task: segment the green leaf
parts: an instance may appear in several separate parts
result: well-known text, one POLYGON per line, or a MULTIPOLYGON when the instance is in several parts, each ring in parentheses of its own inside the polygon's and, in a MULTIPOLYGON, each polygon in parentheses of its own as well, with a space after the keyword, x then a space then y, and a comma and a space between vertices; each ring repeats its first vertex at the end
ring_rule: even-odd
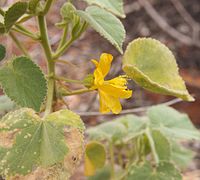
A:
POLYGON ((87 176, 91 176, 95 174, 96 170, 101 168, 105 165, 106 157, 106 152, 104 147, 101 143, 95 142, 89 142, 91 143, 87 144, 85 152, 85 175, 87 176))
POLYGON ((105 167, 101 169, 97 170, 96 174, 93 176, 88 177, 88 180, 110 180, 111 178, 111 168, 108 166, 105 167))
POLYGON ((152 133, 151 132, 153 138, 156 151, 157 154, 160 161, 164 160, 169 161, 171 157, 171 146, 167 138, 158 130, 153 130, 152 133))
POLYGON ((0 173, 6 175, 12 176, 18 174, 25 175, 35 170, 36 167, 42 167, 46 168, 53 165, 63 162, 66 155, 68 151, 70 152, 67 160, 64 164, 64 168, 70 170, 74 166, 75 162, 71 165, 69 164, 72 158, 76 157, 77 152, 72 152, 79 149, 80 143, 75 141, 76 140, 80 141, 78 131, 66 131, 73 134, 65 136, 66 130, 66 126, 72 127, 76 130, 80 123, 75 122, 75 120, 81 121, 78 119, 76 119, 69 110, 61 110, 61 113, 53 113, 49 115, 44 119, 41 119, 32 109, 24 108, 9 113, 4 116, 0 121, 0 132, 14 132, 13 142, 11 147, 0 147, 0 155, 1 159, 0 166, 0 173), (66 141, 66 139, 73 135, 73 142, 66 141), (70 118, 75 119, 68 123, 69 118, 70 118), (58 122, 54 121, 57 116, 58 122), (73 126, 73 122, 76 124, 73 126), (68 148, 68 143, 69 145, 69 151, 68 148), (66 118, 64 121, 64 116, 66 118), (76 146, 79 144, 77 148, 76 146))
POLYGON ((186 169, 188 166, 190 162, 192 162, 194 156, 194 152, 188 149, 184 148, 181 144, 174 142, 172 144, 172 157, 171 155, 173 162, 174 162, 182 169, 186 169))
POLYGON ((187 101, 194 101, 193 97, 189 95, 184 82, 180 76, 179 77, 178 69, 175 58, 172 53, 165 45, 154 39, 148 38, 138 38, 130 43, 127 48, 123 58, 123 69, 128 76, 141 86, 146 89, 153 92, 162 94, 175 96, 187 101))
POLYGON ((26 2, 17 2, 14 4, 6 11, 5 16, 4 23, 6 31, 7 32, 9 31, 11 27, 15 24, 20 17, 25 14, 27 9, 28 5, 26 2))
POLYGON ((35 13, 39 2, 41 1, 39 0, 29 0, 28 9, 29 9, 31 13, 35 13))
POLYGON ((134 165, 130 168, 129 173, 125 179, 126 180, 181 180, 182 178, 179 172, 174 166, 174 165, 168 162, 161 162, 158 166, 157 168, 152 168, 152 167, 149 162, 146 162, 146 163, 139 165, 141 166, 135 165, 134 165))
POLYGON ((123 124, 127 129, 127 135, 125 139, 128 140, 129 140, 136 137, 137 136, 142 134, 146 127, 146 120, 143 118, 138 116, 132 115, 125 115, 127 116, 123 116, 115 120, 117 122, 119 122, 123 124))
POLYGON ((114 142, 119 141, 121 141, 124 136, 126 135, 127 131, 125 126, 121 123, 113 121, 114 122, 109 122, 103 123, 95 127, 88 129, 87 132, 88 133, 91 140, 106 140, 114 142))
POLYGON ((4 34, 5 32, 5 28, 4 24, 0 22, 0 34, 4 34))
POLYGON ((10 100, 6 95, 2 95, 1 97, 0 95, 0 116, 3 115, 8 112, 12 110, 14 110, 14 109, 16 106, 13 101, 10 100))
POLYGON ((125 30, 122 23, 121 24, 120 20, 110 13, 105 10, 98 7, 92 6, 89 7, 85 10, 87 11, 80 11, 82 10, 77 11, 78 15, 82 17, 85 21, 89 23, 89 25, 93 28, 101 35, 105 38, 118 49, 118 50, 121 54, 123 52, 122 47, 123 42, 125 38, 125 30))
POLYGON ((44 167, 50 166, 63 160, 65 155, 68 151, 65 141, 64 136, 64 128, 58 126, 55 128, 50 121, 42 121, 39 116, 37 116, 33 110, 24 108, 24 109, 17 110, 9 113, 3 117, 0 123, 1 130, 8 131, 14 131, 19 130, 16 132, 14 144, 8 149, 5 155, 0 163, 0 169, 2 169, 3 174, 8 175, 13 175, 20 174, 24 175, 30 173, 36 166, 40 165, 44 167))
POLYGON ((107 10, 116 15, 120 17, 125 18, 125 16, 123 8, 123 0, 83 0, 85 1, 90 5, 98 5, 98 6, 107 10))
POLYGON ((9 98, 14 101, 18 104, 23 107, 28 107, 32 108, 37 111, 39 111, 40 107, 43 102, 46 95, 46 91, 47 89, 46 84, 46 80, 44 76, 44 75, 40 69, 36 64, 26 57, 20 57, 16 58, 11 62, 3 66, 0 70, 0 82, 2 86, 4 91, 9 98))
POLYGON ((4 46, 0 44, 0 61, 4 59, 6 54, 6 50, 4 46))
POLYGON ((174 139, 174 138, 185 139, 195 139, 199 140, 200 138, 200 134, 198 130, 194 127, 189 118, 186 114, 179 113, 179 112, 174 109, 173 108, 161 105, 157 105, 159 106, 154 106, 150 108, 149 108, 147 113, 149 117, 151 125, 153 128, 160 129, 162 133, 166 135, 168 137, 174 139))
POLYGON ((65 109, 66 110, 61 110, 53 113, 47 116, 46 119, 50 122, 58 124, 62 126, 65 125, 65 126, 69 126, 77 128, 81 130, 81 131, 85 130, 85 128, 84 124, 81 119, 79 115, 76 114, 69 110, 65 109))

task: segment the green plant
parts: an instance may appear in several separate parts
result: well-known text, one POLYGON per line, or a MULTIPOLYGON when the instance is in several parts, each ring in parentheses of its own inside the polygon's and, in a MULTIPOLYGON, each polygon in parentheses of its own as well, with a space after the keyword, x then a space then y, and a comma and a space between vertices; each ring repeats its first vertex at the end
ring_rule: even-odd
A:
MULTIPOLYGON (((85 127, 79 116, 71 111, 66 109, 61 109, 55 112, 54 104, 59 100, 63 100, 64 96, 86 93, 91 91, 98 90, 100 97, 100 111, 104 113, 111 111, 116 114, 120 113, 121 109, 120 98, 128 98, 132 96, 132 91, 127 89, 127 80, 130 78, 144 88, 153 92, 175 96, 188 101, 195 100, 189 94, 181 77, 179 76, 176 61, 170 50, 164 45, 158 41, 150 38, 139 38, 130 43, 123 55, 122 45, 125 37, 125 30, 118 17, 125 17, 123 10, 123 0, 110 1, 106 0, 83 0, 90 5, 84 10, 77 10, 75 6, 69 1, 63 4, 60 10, 61 18, 55 25, 63 31, 57 48, 54 52, 49 42, 48 31, 46 20, 46 15, 55 2, 52 0, 41 1, 37 0, 28 0, 26 1, 19 1, 11 5, 8 9, 0 8, 0 35, 9 35, 24 55, 19 57, 13 55, 12 59, 3 60, 0 70, 0 83, 4 92, 15 104, 15 110, 10 112, 3 117, 0 122, 0 134, 3 140, 0 144, 0 174, 7 179, 22 178, 29 179, 33 176, 42 179, 67 179, 72 175, 83 154, 84 131, 85 127), (99 62, 92 60, 96 66, 94 73, 86 76, 83 80, 68 79, 67 77, 61 77, 56 74, 55 69, 56 63, 61 62, 60 58, 68 49, 86 30, 90 26, 111 43, 123 56, 123 69, 126 74, 107 81, 103 79, 109 72, 112 60, 112 55, 103 53, 99 62), (40 67, 31 58, 23 43, 18 40, 16 33, 29 37, 42 46, 46 60, 48 72, 44 74, 40 67), (34 33, 22 24, 30 19, 36 17, 38 25, 38 32, 34 33), (58 81, 70 83, 76 83, 85 85, 84 89, 73 90, 68 86, 58 83, 58 81)), ((103 162, 98 162, 92 159, 94 150, 101 153, 103 160, 105 159, 105 154, 103 146, 97 142, 93 142, 86 147, 86 152, 85 157, 89 166, 88 174, 103 166, 103 162)), ((148 143, 153 149, 153 138, 161 138, 158 142, 168 144, 168 140, 157 130, 152 131, 151 127, 143 129, 146 133, 142 133, 138 138, 131 137, 136 143, 142 144, 144 151, 148 143)), ((121 123, 112 122, 109 126, 114 127, 109 141, 114 142, 126 133, 126 127, 121 123)), ((110 146, 112 170, 112 177, 114 177, 114 162, 113 145, 111 142, 110 146)), ((3 45, 0 45, 0 60, 5 59, 6 51, 3 45)), ((154 153, 155 163, 159 163, 159 154, 154 153)), ((144 165, 151 171, 150 164, 144 165)), ((141 147, 134 146, 139 152, 141 147)), ((143 124, 143 121, 138 121, 134 123, 139 123, 143 124)), ((135 125, 131 126, 134 132, 135 125)), ((130 160, 133 158, 130 151, 130 160)), ((166 154, 161 154, 164 159, 166 154)), ((143 156, 138 156, 139 160, 143 156)), ((168 163, 167 166, 173 166, 168 163)), ((148 152, 142 151, 143 154, 148 152)), ((143 125, 147 127, 147 123, 143 125)))
MULTIPOLYGON (((193 152, 181 146, 180 142, 184 140, 190 140, 194 139, 199 140, 200 134, 192 124, 186 114, 182 114, 172 108, 162 105, 157 106, 153 106, 148 109, 145 116, 126 115, 108 122, 105 122, 95 127, 89 128, 87 131, 90 139, 94 141, 104 142, 105 146, 108 150, 108 164, 111 164, 111 170, 100 170, 92 179, 98 179, 98 176, 102 175, 102 179, 108 179, 103 177, 105 175, 114 179, 139 180, 143 179, 147 180, 154 179, 170 180, 174 179, 178 180, 183 178, 181 178, 180 170, 184 169, 192 159, 193 155, 193 152), (106 174, 105 171, 109 171, 106 174)), ((94 176, 95 171, 91 170, 94 176)), ((94 156, 98 156, 98 154, 94 154, 94 156)))

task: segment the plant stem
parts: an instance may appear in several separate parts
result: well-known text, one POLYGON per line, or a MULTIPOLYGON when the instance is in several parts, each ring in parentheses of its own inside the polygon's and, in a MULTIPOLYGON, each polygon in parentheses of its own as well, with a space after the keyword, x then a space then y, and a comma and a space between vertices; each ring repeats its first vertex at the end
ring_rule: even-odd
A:
POLYGON ((66 42, 61 48, 57 50, 55 54, 53 55, 53 59, 57 59, 59 57, 70 47, 74 40, 74 39, 71 38, 71 39, 66 42))
POLYGON ((67 23, 65 27, 64 27, 62 36, 59 44, 57 49, 60 49, 65 43, 67 37, 68 31, 68 26, 67 23))
POLYGON ((54 79, 63 81, 71 83, 75 83, 82 84, 83 82, 79 80, 75 80, 62 77, 54 76, 54 79))
POLYGON ((93 89, 79 89, 81 90, 76 90, 69 92, 62 92, 62 96, 68 96, 81 94, 93 91, 93 89))
POLYGON ((46 15, 48 12, 53 2, 53 0, 47 0, 45 6, 45 7, 43 11, 42 15, 46 15))
POLYGON ((20 50, 22 51, 25 56, 30 57, 27 51, 23 45, 21 44, 23 43, 20 43, 16 36, 15 36, 13 32, 10 32, 9 34, 12 39, 20 50))
POLYGON ((110 178, 114 180, 115 178, 115 172, 114 165, 115 167, 114 155, 113 144, 114 143, 110 142, 109 147, 110 160, 111 166, 111 177, 113 178, 110 178))
POLYGON ((41 39, 41 44, 43 48, 45 53, 48 66, 48 78, 49 76, 48 83, 47 99, 46 103, 45 116, 51 113, 52 107, 53 102, 54 94, 55 85, 54 78, 53 78, 55 74, 55 63, 52 58, 52 51, 50 45, 48 36, 47 32, 47 28, 45 18, 43 15, 39 15, 38 17, 38 21, 40 33, 41 39))
POLYGON ((146 135, 149 141, 149 142, 153 156, 154 159, 156 164, 160 163, 159 162, 159 159, 155 148, 155 144, 153 139, 149 128, 147 128, 145 132, 146 135))
POLYGON ((34 40, 39 40, 40 38, 32 34, 26 32, 20 29, 16 28, 12 28, 12 30, 24 35, 33 39, 34 40))

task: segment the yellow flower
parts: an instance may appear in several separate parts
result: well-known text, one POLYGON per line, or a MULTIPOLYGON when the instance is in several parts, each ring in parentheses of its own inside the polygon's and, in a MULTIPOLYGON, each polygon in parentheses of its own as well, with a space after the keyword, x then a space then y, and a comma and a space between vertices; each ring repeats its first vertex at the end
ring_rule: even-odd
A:
POLYGON ((120 98, 129 98, 133 95, 131 90, 127 90, 127 85, 126 87, 127 82, 126 78, 121 76, 115 78, 110 80, 104 80, 105 77, 108 73, 110 69, 113 58, 113 56, 109 54, 103 53, 100 58, 100 59, 99 63, 96 59, 91 61, 96 65, 96 68, 94 72, 94 83, 92 87, 92 89, 98 89, 100 101, 100 112, 105 113, 112 111, 113 113, 118 114, 122 109, 122 107, 120 103, 120 98))

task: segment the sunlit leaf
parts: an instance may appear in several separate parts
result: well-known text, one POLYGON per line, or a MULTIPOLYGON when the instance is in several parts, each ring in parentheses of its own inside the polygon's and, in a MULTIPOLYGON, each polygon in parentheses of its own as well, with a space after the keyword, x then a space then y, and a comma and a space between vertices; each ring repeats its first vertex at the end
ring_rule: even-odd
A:
POLYGON ((95 6, 91 6, 87 8, 86 11, 80 11, 82 10, 77 11, 78 15, 82 17, 85 21, 89 23, 89 25, 93 28, 101 35, 105 38, 118 49, 121 54, 122 52, 122 45, 125 38, 125 30, 122 23, 121 23, 119 19, 114 16, 114 15, 110 13, 105 10, 95 6))
POLYGON ((83 0, 85 1, 90 5, 98 5, 100 7, 104 8, 109 11, 118 16, 124 18, 125 16, 123 8, 123 0, 83 0))
POLYGON ((87 144, 85 152, 85 175, 87 176, 91 176, 95 174, 96 170, 103 167, 105 163, 106 159, 106 153, 105 149, 103 145, 97 142, 89 142, 91 143, 87 144))
POLYGON ((23 107, 28 107, 32 108, 37 111, 39 111, 40 107, 43 102, 46 95, 47 88, 46 85, 46 80, 40 68, 32 61, 29 58, 25 57, 20 57, 16 58, 7 64, 4 65, 0 70, 0 82, 2 87, 4 91, 8 97, 19 105, 23 107))
POLYGON ((175 58, 172 53, 165 45, 154 39, 148 38, 138 38, 130 43, 127 48, 123 58, 123 69, 128 76, 141 86, 146 89, 153 92, 168 95, 170 95, 182 98, 184 100, 191 101, 195 100, 189 94, 187 90, 184 82, 178 73, 178 69, 175 58))

